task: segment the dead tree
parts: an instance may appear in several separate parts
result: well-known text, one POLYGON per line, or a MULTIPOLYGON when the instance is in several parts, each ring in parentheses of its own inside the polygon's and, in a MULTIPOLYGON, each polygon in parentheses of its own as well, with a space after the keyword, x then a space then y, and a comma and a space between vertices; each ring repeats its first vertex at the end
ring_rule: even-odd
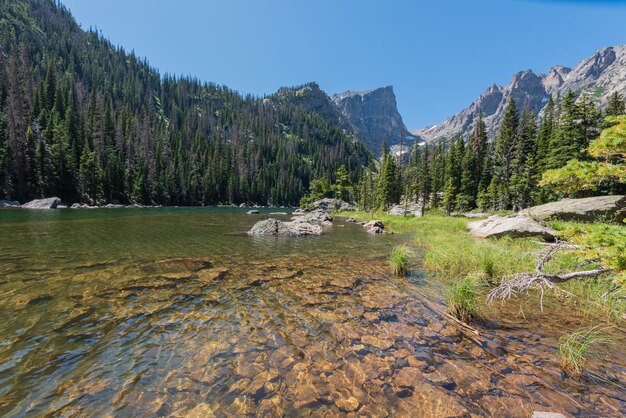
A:
POLYGON ((550 246, 546 253, 542 256, 537 265, 534 272, 518 273, 508 276, 503 277, 501 284, 495 288, 488 294, 487 301, 490 305, 495 300, 507 300, 519 293, 527 292, 532 289, 539 289, 541 294, 540 302, 541 306, 541 311, 543 311, 543 300, 545 289, 549 289, 556 290, 565 294, 570 294, 556 285, 574 279, 589 278, 596 277, 610 271, 609 269, 601 268, 583 271, 578 271, 562 274, 547 273, 543 271, 546 265, 555 255, 557 251, 566 248, 578 248, 572 245, 562 242, 558 242, 550 246))

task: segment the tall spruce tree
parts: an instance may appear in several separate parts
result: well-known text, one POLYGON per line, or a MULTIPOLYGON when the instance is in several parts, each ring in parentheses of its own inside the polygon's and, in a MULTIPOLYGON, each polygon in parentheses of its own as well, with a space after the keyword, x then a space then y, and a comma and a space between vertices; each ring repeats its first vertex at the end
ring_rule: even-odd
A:
POLYGON ((513 160, 517 144, 517 131, 519 122, 518 109, 512 96, 510 97, 501 123, 495 145, 494 164, 494 182, 493 186, 494 190, 497 209, 504 210, 509 209, 511 204, 510 189, 510 182, 513 171, 513 160))

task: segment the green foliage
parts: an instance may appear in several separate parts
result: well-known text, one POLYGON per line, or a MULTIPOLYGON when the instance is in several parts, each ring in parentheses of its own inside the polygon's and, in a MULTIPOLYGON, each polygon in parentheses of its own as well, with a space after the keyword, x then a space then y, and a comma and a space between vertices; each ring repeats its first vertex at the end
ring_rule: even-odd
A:
POLYGON ((394 274, 401 276, 406 275, 409 271, 413 262, 414 254, 407 246, 401 245, 394 247, 391 253, 389 260, 389 264, 394 274))
POLYGON ((576 159, 570 160, 564 167, 544 172, 541 184, 553 186, 557 190, 568 195, 576 195, 583 191, 590 190, 594 191, 603 186, 622 183, 626 183, 626 165, 623 160, 626 155, 626 115, 616 117, 608 117, 607 122, 615 124, 603 130, 599 138, 594 140, 589 144, 588 151, 591 156, 603 159, 599 161, 581 161, 576 159))
POLYGON ((352 187, 352 183, 348 172, 345 165, 341 165, 335 173, 335 181, 332 187, 334 194, 335 198, 344 200, 345 201, 350 201, 350 191, 352 187))

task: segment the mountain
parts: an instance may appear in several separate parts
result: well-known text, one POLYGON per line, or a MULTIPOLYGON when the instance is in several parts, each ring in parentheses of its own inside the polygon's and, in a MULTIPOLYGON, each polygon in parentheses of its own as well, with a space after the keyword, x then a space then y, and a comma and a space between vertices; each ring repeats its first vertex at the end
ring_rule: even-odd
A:
POLYGON ((530 70, 522 71, 514 75, 510 84, 506 86, 492 85, 475 101, 467 108, 438 124, 413 131, 413 133, 429 141, 438 138, 447 138, 459 132, 468 133, 478 113, 482 111, 489 134, 494 135, 502 119, 507 102, 511 96, 520 109, 528 105, 536 114, 540 114, 547 102, 549 95, 562 97, 570 90, 580 94, 587 94, 601 106, 605 105, 610 95, 616 92, 626 96, 626 45, 601 49, 580 63, 573 69, 561 66, 555 66, 546 74, 536 74, 530 70))
POLYGON ((345 114, 343 114, 338 107, 324 91, 314 81, 300 86, 280 88, 275 94, 266 99, 266 101, 272 101, 293 106, 298 106, 315 113, 319 115, 326 120, 342 128, 346 134, 357 137, 358 133, 355 127, 345 114))
POLYGON ((390 146, 394 145, 412 143, 416 137, 408 131, 397 108, 396 98, 392 87, 388 86, 372 90, 360 92, 348 91, 333 95, 331 99, 348 119, 354 127, 359 138, 366 144, 369 149, 378 154, 384 141, 390 146))
POLYGON ((324 94, 315 93, 320 108, 310 108, 295 100, 276 100, 244 96, 228 88, 190 78, 159 74, 146 60, 113 45, 98 32, 82 30, 62 3, 52 0, 2 0, 0 4, 0 199, 28 200, 32 198, 55 195, 67 202, 133 202, 172 205, 203 205, 223 203, 296 204, 308 189, 310 180, 320 177, 332 178, 341 164, 347 167, 353 180, 359 179, 362 167, 369 165, 372 155, 352 133, 350 123, 324 94), (329 114, 324 113, 326 105, 336 108, 329 114))

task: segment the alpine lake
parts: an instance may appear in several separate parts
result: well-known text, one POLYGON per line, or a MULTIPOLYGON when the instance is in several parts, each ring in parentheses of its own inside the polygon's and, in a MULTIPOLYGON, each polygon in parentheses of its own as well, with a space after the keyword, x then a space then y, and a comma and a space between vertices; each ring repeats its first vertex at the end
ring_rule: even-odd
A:
POLYGON ((626 360, 622 349, 605 354, 601 379, 568 377, 561 371, 556 355, 558 338, 578 322, 575 312, 553 306, 548 320, 535 310, 522 313, 516 303, 495 307, 498 320, 481 324, 479 336, 446 319, 442 286, 437 280, 417 274, 398 278, 389 273, 388 256, 394 245, 411 242, 410 235, 371 235, 340 217, 317 238, 248 237, 245 233, 254 223, 284 209, 261 210, 260 215, 246 215, 246 209, 198 208, 148 208, 144 209, 0 210, 0 416, 126 417, 155 416, 239 417, 244 416, 383 416, 416 417, 470 416, 529 417, 536 411, 553 411, 572 416, 626 416, 626 360))

